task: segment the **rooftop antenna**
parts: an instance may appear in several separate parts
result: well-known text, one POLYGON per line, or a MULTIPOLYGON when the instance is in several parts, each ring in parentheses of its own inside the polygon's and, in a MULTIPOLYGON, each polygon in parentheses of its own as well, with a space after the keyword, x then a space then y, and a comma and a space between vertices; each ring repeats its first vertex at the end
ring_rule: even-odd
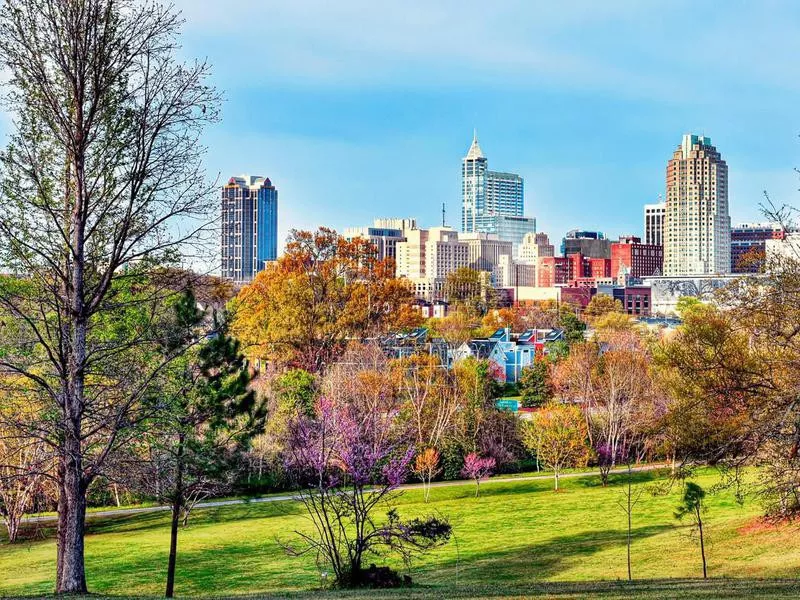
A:
POLYGON ((446 214, 446 205, 443 201, 442 206, 442 227, 444 227, 446 226, 445 222, 446 214))

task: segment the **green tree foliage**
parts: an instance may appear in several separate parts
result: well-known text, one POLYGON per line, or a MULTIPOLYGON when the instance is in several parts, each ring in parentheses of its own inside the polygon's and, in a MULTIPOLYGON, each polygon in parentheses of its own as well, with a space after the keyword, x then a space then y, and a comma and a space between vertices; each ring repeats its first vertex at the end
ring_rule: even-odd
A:
MULTIPOLYGON (((228 489, 242 463, 242 453, 247 449, 252 438, 263 430, 266 412, 249 386, 250 376, 239 347, 239 342, 228 335, 226 325, 215 322, 214 333, 169 365, 150 399, 155 416, 147 421, 137 454, 132 459, 132 464, 138 464, 143 456, 148 458, 140 472, 140 484, 145 491, 171 503, 172 515, 170 546, 167 575, 166 596, 173 597, 177 556, 178 529, 181 519, 186 522, 193 506, 202 499, 228 489)), ((193 293, 187 290, 174 305, 175 316, 174 324, 163 339, 163 353, 168 354, 199 334, 198 327, 206 316, 199 310, 193 293)))
POLYGON ((522 397, 522 405, 529 408, 542 406, 548 403, 553 398, 553 387, 551 379, 550 368, 549 362, 542 356, 537 356, 536 360, 530 365, 524 368, 522 371, 519 383, 522 397))
POLYGON ((313 374, 303 369, 291 369, 275 377, 272 383, 272 388, 278 400, 278 411, 295 416, 302 413, 308 416, 313 414, 315 398, 317 391, 317 380, 313 374))
POLYGON ((686 482, 682 499, 682 503, 677 507, 674 513, 674 517, 678 520, 682 521, 687 518, 691 521, 692 529, 697 533, 701 553, 703 577, 707 579, 707 566, 705 552, 704 527, 703 514, 705 510, 704 500, 706 494, 702 487, 693 482, 686 482))
POLYGON ((584 333, 586 329, 586 324, 582 321, 572 312, 564 311, 559 318, 559 327, 564 329, 565 339, 570 345, 584 341, 584 333))

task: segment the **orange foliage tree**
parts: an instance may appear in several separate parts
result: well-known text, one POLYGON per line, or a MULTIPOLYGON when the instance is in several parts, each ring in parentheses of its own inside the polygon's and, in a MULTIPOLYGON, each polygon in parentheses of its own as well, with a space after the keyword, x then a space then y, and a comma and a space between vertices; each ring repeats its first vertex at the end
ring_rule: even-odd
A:
POLYGON ((321 372, 341 355, 348 339, 364 339, 388 330, 413 326, 419 322, 408 308, 413 300, 412 290, 406 282, 395 278, 392 259, 378 260, 374 246, 365 239, 346 240, 330 229, 321 228, 315 232, 293 230, 290 234, 286 252, 257 276, 251 284, 243 288, 231 304, 233 315, 232 331, 242 342, 250 358, 268 360, 277 364, 301 367, 313 372, 321 372))
POLYGON ((430 447, 417 454, 414 465, 413 470, 415 474, 422 481, 424 494, 424 500, 427 504, 429 500, 432 479, 441 471, 439 466, 440 454, 435 448, 430 447))
POLYGON ((527 448, 535 452, 538 458, 554 471, 554 490, 558 491, 560 473, 565 468, 586 466, 590 452, 586 442, 588 431, 580 410, 574 406, 551 404, 534 414, 533 422, 527 426, 523 434, 523 441, 527 448))

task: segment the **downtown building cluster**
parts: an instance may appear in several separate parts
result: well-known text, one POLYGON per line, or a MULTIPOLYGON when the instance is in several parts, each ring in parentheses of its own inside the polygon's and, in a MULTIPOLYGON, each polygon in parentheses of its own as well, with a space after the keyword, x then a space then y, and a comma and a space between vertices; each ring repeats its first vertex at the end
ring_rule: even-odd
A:
MULTIPOLYGON (((441 225, 423 229, 414 218, 378 218, 369 226, 345 228, 342 235, 347 239, 364 238, 374 244, 378 258, 393 258, 397 277, 407 279, 428 315, 444 311, 446 277, 464 267, 480 272, 486 283, 499 290, 501 302, 512 303, 551 300, 586 306, 595 294, 608 294, 619 300, 627 312, 641 316, 672 313, 680 296, 701 296, 725 284, 732 276, 760 271, 768 245, 781 242, 787 235, 778 223, 746 223, 731 227, 729 212, 727 164, 709 137, 686 134, 667 162, 663 201, 643 206, 643 235, 627 235, 611 240, 601 231, 574 229, 567 233, 556 248, 546 232, 537 231, 536 218, 525 214, 524 179, 517 173, 491 170, 475 134, 462 163, 460 229, 446 225, 444 208, 441 225)), ((277 191, 267 177, 233 177, 222 190, 222 276, 246 284, 277 255, 277 191)))

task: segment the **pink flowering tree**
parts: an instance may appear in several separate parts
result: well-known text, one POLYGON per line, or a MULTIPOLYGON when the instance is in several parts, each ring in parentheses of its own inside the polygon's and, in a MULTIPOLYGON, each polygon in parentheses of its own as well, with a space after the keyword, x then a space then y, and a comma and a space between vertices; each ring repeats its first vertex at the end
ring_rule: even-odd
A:
POLYGON ((397 488, 405 480, 413 455, 413 446, 392 437, 395 414, 360 409, 355 403, 336 403, 322 397, 317 403, 315 417, 298 417, 291 426, 287 468, 298 488, 297 497, 304 505, 313 526, 310 532, 296 532, 302 542, 286 548, 293 555, 314 554, 319 566, 332 570, 334 586, 345 587, 399 583, 399 577, 393 573, 389 581, 373 581, 374 574, 362 568, 366 555, 380 556, 389 553, 399 554, 407 563, 415 555, 445 543, 451 534, 451 525, 440 517, 402 521, 392 505, 399 495, 397 488), (387 509, 386 518, 378 520, 375 515, 379 507, 387 509))
POLYGON ((462 470, 462 475, 468 478, 475 480, 476 484, 476 489, 475 496, 478 497, 480 481, 488 478, 494 470, 496 465, 495 459, 491 457, 482 457, 477 453, 473 452, 466 455, 464 462, 464 466, 462 470))

